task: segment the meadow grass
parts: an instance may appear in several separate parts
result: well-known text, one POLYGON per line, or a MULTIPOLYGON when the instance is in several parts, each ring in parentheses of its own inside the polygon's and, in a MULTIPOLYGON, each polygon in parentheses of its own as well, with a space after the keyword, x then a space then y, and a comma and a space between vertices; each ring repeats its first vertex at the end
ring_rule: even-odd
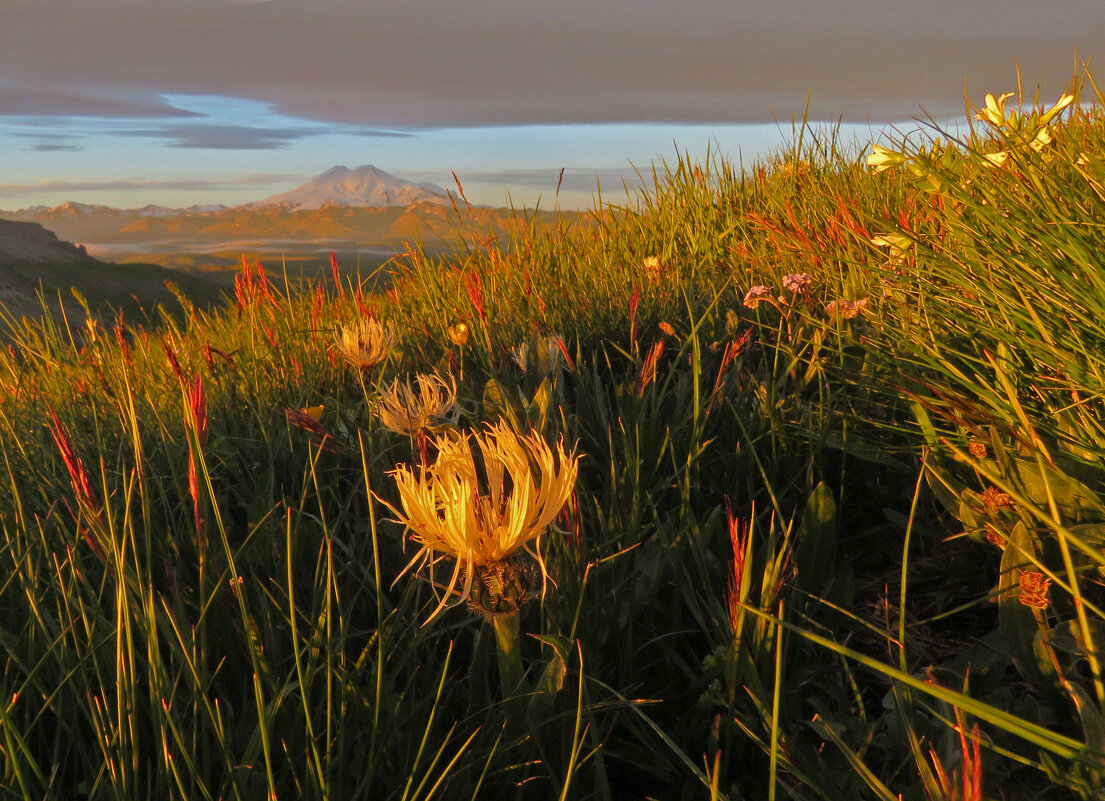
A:
POLYGON ((800 127, 789 147, 746 169, 715 156, 697 164, 682 156, 657 168, 655 189, 548 230, 521 225, 514 241, 470 240, 454 258, 431 257, 416 247, 390 265, 391 279, 279 282, 248 260, 221 309, 180 308, 111 322, 53 317, 15 323, 0 362, 0 526, 0 798, 178 799, 861 799, 1099 798, 1105 779, 1104 564, 1105 296, 1099 244, 1105 219, 1105 116, 1088 89, 1076 104, 1047 107, 988 97, 969 137, 864 149, 843 146, 830 131, 800 127))

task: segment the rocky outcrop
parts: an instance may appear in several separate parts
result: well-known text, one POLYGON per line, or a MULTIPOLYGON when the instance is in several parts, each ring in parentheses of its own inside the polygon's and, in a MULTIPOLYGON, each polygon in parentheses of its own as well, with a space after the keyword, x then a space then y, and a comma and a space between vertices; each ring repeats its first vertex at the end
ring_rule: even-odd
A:
POLYGON ((0 220, 0 262, 6 262, 66 264, 93 264, 99 262, 88 255, 84 247, 60 240, 55 234, 37 223, 0 220))

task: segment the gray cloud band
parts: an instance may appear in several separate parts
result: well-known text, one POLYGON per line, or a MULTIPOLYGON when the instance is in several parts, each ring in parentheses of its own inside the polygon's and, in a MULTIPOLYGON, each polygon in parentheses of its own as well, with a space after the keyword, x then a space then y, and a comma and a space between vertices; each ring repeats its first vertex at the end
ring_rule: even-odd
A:
POLYGON ((176 3, 36 0, 0 10, 0 73, 7 81, 6 113, 179 117, 183 114, 156 100, 158 94, 213 94, 258 100, 296 118, 373 127, 442 127, 603 122, 753 123, 808 113, 811 119, 880 122, 909 118, 922 106, 937 116, 961 111, 964 75, 976 95, 1013 86, 1017 64, 1028 89, 1043 81, 1045 96, 1056 94, 1071 75, 1074 53, 1090 59, 1105 43, 1105 4, 1097 0, 1064 0, 1061 12, 1044 3, 1021 3, 1011 12, 1008 0, 938 0, 894 6, 892 15, 876 12, 868 0, 749 2, 745 0, 705 0, 687 5, 669 1, 562 0, 557 3, 486 0, 447 4, 285 0, 251 3, 204 0, 176 3))

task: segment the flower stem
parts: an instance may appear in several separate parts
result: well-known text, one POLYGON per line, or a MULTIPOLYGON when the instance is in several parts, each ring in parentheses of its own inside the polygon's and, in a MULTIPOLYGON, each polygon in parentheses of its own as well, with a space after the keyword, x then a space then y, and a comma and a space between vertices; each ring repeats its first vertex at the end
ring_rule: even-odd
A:
POLYGON ((519 613, 515 612, 506 614, 498 614, 490 616, 495 630, 498 650, 501 687, 504 700, 509 700, 517 693, 522 680, 522 667, 520 649, 519 613))

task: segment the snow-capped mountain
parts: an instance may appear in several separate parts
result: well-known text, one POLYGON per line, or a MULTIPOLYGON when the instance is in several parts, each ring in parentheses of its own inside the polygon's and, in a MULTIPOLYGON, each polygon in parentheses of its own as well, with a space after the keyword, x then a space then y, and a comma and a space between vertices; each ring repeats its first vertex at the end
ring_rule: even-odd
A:
POLYGON ((330 206, 366 206, 371 207, 408 206, 420 203, 450 204, 449 196, 443 188, 431 183, 415 183, 398 178, 370 164, 352 169, 342 166, 336 166, 288 192, 272 196, 248 206, 286 205, 294 209, 310 210, 330 206))

